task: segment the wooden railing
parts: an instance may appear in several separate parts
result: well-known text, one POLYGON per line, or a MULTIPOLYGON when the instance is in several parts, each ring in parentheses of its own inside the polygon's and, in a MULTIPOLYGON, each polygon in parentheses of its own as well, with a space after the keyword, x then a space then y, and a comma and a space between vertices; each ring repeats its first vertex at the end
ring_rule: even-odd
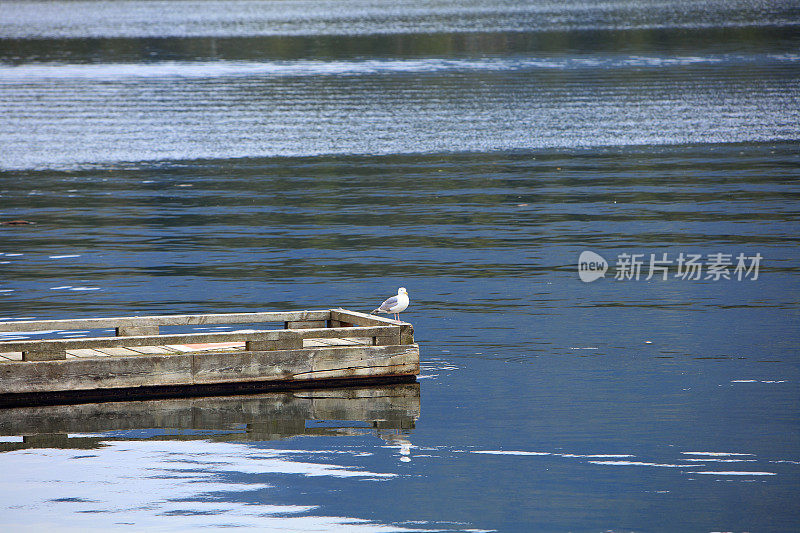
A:
POLYGON ((378 346, 414 344, 412 324, 341 309, 306 311, 181 315, 49 320, 0 322, 0 332, 27 332, 41 330, 72 330, 114 328, 116 336, 85 338, 18 340, 0 341, 0 352, 22 352, 22 361, 37 361, 66 359, 66 351, 72 349, 148 346, 178 344, 244 342, 246 351, 263 351, 301 349, 305 339, 345 338, 368 339, 368 344, 378 346), (282 321, 284 329, 176 334, 160 334, 160 326, 173 326, 269 323, 282 321))

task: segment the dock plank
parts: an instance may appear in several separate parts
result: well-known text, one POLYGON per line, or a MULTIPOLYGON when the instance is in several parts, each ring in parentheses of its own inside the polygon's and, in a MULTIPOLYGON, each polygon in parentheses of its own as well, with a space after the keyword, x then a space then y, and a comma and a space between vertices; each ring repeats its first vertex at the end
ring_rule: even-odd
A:
MULTIPOLYGON (((72 339, 18 340, 0 342, 0 349, 11 351, 45 352, 83 348, 100 348, 162 345, 166 346, 207 343, 232 342, 251 342, 284 344, 292 344, 308 338, 339 338, 349 336, 380 337, 399 341, 401 337, 400 329, 395 326, 359 326, 350 328, 314 328, 295 330, 265 330, 213 333, 169 334, 132 337, 101 337, 72 339)), ((184 351, 177 347, 177 351, 184 351)))
POLYGON ((103 352, 95 349, 76 349, 72 350, 67 350, 67 357, 97 357, 109 357, 109 354, 103 352))
POLYGON ((342 340, 348 341, 352 343, 352 344, 361 345, 371 345, 371 339, 364 338, 350 337, 343 337, 342 340))
POLYGON ((353 340, 342 338, 331 338, 329 339, 319 339, 317 340, 325 345, 332 346, 347 346, 362 345, 366 343, 356 342, 353 340))
POLYGON ((219 343, 209 343, 191 344, 181 345, 193 351, 220 350, 245 349, 245 342, 221 342, 219 343))
POLYGON ((303 347, 305 348, 320 347, 326 347, 330 345, 328 344, 327 344, 321 340, 317 339, 304 339, 303 342, 303 347))
POLYGON ((186 353, 194 351, 192 349, 185 345, 177 344, 169 344, 162 346, 165 348, 169 349, 174 352, 182 353, 186 353))
POLYGON ((24 320, 9 322, 0 322, 0 331, 9 332, 44 330, 68 330, 87 329, 166 326, 183 325, 210 325, 267 322, 308 321, 322 321, 330 319, 330 310, 305 310, 301 311, 211 314, 144 316, 100 318, 44 320, 24 320))
POLYGON ((399 326, 400 332, 400 344, 414 344, 414 329, 412 324, 405 322, 382 317, 375 315, 346 310, 346 309, 339 308, 331 310, 331 321, 338 323, 351 323, 366 326, 373 326, 390 325, 399 326))
POLYGON ((194 383, 210 383, 248 381, 289 381, 340 378, 383 375, 401 375, 412 374, 416 364, 418 373, 419 349, 417 345, 395 346, 342 346, 323 349, 301 349, 270 351, 257 351, 228 354, 221 353, 194 354, 194 383), (372 372, 367 372, 363 369, 371 365, 375 366, 372 372))
POLYGON ((110 347, 108 348, 96 348, 95 351, 101 352, 106 354, 109 356, 126 356, 139 355, 139 353, 124 347, 110 347))
POLYGON ((192 356, 185 357, 170 355, 139 355, 134 357, 112 357, 80 358, 52 361, 33 361, 22 364, 3 365, 3 378, 0 382, 0 394, 30 393, 121 388, 157 385, 179 385, 192 383, 192 356))
POLYGON ((127 348, 140 354, 156 355, 161 354, 171 354, 176 352, 166 347, 162 346, 136 346, 134 347, 127 347, 127 348))

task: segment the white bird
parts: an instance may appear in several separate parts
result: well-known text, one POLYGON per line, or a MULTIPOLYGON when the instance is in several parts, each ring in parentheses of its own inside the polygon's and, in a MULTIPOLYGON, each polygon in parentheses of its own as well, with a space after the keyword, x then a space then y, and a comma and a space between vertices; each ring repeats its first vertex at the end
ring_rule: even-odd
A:
POLYGON ((393 296, 385 300, 379 307, 372 311, 372 314, 381 313, 394 314, 395 320, 399 320, 399 314, 407 308, 409 304, 409 297, 406 288, 400 287, 396 296, 393 296))

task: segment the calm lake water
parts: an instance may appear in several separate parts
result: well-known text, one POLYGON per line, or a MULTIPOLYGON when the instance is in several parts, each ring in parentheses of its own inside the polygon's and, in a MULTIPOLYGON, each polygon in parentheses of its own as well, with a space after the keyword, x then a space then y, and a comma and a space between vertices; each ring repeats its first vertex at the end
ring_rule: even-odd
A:
MULTIPOLYGON (((4 530, 121 530, 186 531, 201 528, 309 531, 795 531, 800 529, 800 158, 800 8, 792 1, 622 2, 382 2, 6 1, 0 7, 0 221, 25 219, 36 225, 0 227, 0 318, 52 318, 330 308, 368 311, 404 285, 413 302, 403 317, 414 324, 422 356, 418 384, 330 391, 5 410, 0 413, 0 523, 4 530), (587 283, 578 276, 578 256, 588 250, 608 263, 606 277, 587 283), (698 280, 686 275, 685 260, 694 254, 702 269, 698 280), (642 261, 639 276, 625 268, 631 255, 642 261)), ((88 332, 38 332, 63 338, 88 332)))

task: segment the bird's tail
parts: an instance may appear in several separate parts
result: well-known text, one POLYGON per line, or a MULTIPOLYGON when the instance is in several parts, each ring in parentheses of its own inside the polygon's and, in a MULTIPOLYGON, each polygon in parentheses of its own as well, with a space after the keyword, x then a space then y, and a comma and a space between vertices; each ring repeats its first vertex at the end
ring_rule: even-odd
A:
POLYGON ((381 311, 380 308, 377 308, 373 310, 370 314, 376 314, 380 312, 381 311))

